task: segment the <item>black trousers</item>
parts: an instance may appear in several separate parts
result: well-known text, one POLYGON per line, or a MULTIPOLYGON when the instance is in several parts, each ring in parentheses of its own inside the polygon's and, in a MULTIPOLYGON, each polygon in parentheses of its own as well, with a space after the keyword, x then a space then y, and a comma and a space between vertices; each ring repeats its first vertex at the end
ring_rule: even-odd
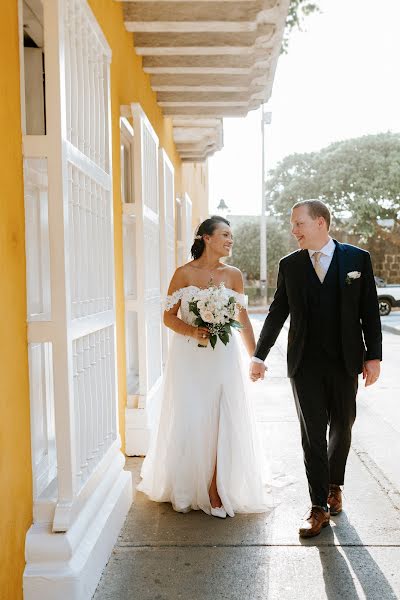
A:
POLYGON ((295 375, 291 381, 296 407, 300 423, 305 466, 311 500, 313 505, 326 506, 330 483, 343 486, 346 464, 351 442, 351 432, 356 416, 356 396, 358 385, 358 375, 350 376, 341 360, 333 360, 323 356, 308 356, 303 359, 295 375))

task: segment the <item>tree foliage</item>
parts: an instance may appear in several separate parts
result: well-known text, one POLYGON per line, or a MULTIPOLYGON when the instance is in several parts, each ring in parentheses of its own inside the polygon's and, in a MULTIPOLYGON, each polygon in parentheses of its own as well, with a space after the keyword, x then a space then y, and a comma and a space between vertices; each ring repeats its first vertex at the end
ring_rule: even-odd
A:
POLYGON ((306 199, 319 199, 327 203, 335 217, 336 225, 343 228, 349 233, 356 233, 368 238, 377 232, 379 219, 393 219, 398 225, 400 214, 400 134, 384 133, 336 142, 318 152, 302 154, 293 154, 283 159, 274 170, 270 171, 266 186, 268 196, 267 203, 272 214, 283 221, 287 221, 291 206, 298 201, 306 199))
POLYGON ((231 257, 229 263, 240 269, 250 280, 255 279, 259 279, 260 267, 260 227, 258 223, 249 220, 242 223, 233 229, 234 237, 234 243, 231 257))
MULTIPOLYGON (((254 219, 242 223, 234 228, 234 238, 235 242, 233 248, 232 256, 229 262, 237 267, 246 274, 249 280, 259 280, 260 276, 260 226, 259 219, 254 219)), ((279 260, 292 249, 294 249, 289 230, 289 225, 285 228, 272 219, 267 219, 267 253, 268 285, 272 287, 276 284, 277 271, 279 260)))
POLYGON ((285 26, 285 29, 283 37, 281 52, 286 54, 288 51, 289 40, 291 32, 296 28, 301 30, 305 18, 313 13, 320 12, 319 6, 316 2, 312 2, 308 0, 291 0, 285 26))

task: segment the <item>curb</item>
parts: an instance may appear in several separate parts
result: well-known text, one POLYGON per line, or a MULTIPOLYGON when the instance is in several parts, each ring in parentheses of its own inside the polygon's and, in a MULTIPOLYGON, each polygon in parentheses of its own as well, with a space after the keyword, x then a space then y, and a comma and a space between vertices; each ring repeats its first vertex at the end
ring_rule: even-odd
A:
POLYGON ((395 334, 400 335, 400 326, 394 326, 382 323, 382 330, 388 332, 394 333, 395 334))
POLYGON ((269 309, 269 305, 267 306, 249 306, 247 310, 248 314, 267 314, 269 309))

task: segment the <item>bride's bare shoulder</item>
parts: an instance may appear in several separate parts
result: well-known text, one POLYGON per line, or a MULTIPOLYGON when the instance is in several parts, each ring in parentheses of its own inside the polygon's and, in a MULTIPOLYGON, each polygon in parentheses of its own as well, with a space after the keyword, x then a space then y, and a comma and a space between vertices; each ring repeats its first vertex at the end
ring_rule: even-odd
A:
POLYGON ((170 294, 188 285, 188 271, 187 264, 177 268, 172 278, 169 286, 168 293, 170 294))
POLYGON ((244 290, 244 286, 242 272, 238 268, 231 265, 226 265, 227 273, 229 274, 230 288, 242 294, 244 290))

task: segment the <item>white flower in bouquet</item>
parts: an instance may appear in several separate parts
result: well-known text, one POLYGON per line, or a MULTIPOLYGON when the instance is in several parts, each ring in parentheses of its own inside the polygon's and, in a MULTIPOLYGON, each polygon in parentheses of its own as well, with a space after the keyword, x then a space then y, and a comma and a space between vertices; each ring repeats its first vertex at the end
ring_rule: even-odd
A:
POLYGON ((200 315, 203 320, 205 322, 210 324, 215 322, 214 316, 210 309, 203 309, 205 310, 200 310, 200 315))
POLYGON ((240 329, 242 326, 238 321, 239 312, 242 307, 236 300, 234 296, 230 295, 223 283, 217 287, 215 286, 200 290, 195 293, 189 303, 189 309, 196 317, 194 324, 197 326, 206 327, 210 333, 210 342, 213 350, 218 339, 219 338, 226 346, 232 333, 232 328, 240 329))

